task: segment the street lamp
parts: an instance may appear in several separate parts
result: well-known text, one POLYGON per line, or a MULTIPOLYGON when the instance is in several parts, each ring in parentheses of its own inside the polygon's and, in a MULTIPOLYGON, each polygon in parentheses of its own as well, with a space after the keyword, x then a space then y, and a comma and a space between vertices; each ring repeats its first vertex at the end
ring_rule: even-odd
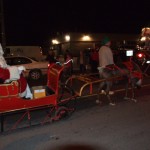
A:
POLYGON ((70 41, 70 36, 68 35, 66 35, 65 38, 66 41, 70 41))
POLYGON ((85 34, 82 38, 83 41, 90 41, 91 40, 90 36, 86 35, 85 34))
POLYGON ((52 40, 52 44, 59 44, 58 40, 54 39, 52 40))

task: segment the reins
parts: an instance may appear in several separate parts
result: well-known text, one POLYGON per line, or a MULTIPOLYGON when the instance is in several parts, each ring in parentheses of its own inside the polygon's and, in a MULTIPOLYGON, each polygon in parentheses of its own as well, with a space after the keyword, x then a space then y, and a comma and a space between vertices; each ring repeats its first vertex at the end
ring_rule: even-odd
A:
MULTIPOLYGON (((143 78, 142 73, 136 70, 134 70, 133 64, 129 61, 127 62, 123 62, 123 63, 127 68, 129 71, 129 75, 134 75, 132 76, 140 79, 142 79, 143 78)), ((110 65, 109 65, 104 68, 106 68, 113 71, 114 70, 116 69, 119 70, 122 74, 123 75, 127 73, 122 69, 116 65, 114 64, 110 65)), ((130 82, 130 79, 129 80, 130 82)))
POLYGON ((109 65, 104 68, 106 68, 110 70, 115 70, 116 69, 120 71, 121 73, 122 71, 122 75, 124 73, 123 69, 122 69, 116 65, 114 64, 110 65, 109 65))

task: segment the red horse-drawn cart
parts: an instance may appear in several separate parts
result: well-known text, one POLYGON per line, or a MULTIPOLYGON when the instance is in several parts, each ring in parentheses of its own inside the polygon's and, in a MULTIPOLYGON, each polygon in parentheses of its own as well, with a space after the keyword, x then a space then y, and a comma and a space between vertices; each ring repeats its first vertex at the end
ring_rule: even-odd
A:
POLYGON ((74 105, 74 100, 76 97, 71 89, 72 88, 66 87, 68 86, 61 82, 61 77, 63 76, 64 70, 65 67, 57 64, 52 64, 54 65, 49 66, 47 74, 47 84, 46 86, 34 87, 32 91, 33 93, 33 99, 24 99, 19 96, 19 86, 18 81, 13 81, 10 83, 4 84, 0 84, 0 114, 1 128, 1 132, 5 131, 4 130, 5 124, 5 119, 8 115, 12 115, 17 113, 21 113, 22 114, 13 125, 10 129, 15 129, 20 122, 27 116, 28 122, 29 120, 29 125, 32 125, 31 122, 32 117, 31 114, 32 111, 37 110, 46 109, 47 112, 46 115, 41 123, 42 124, 55 120, 58 120, 63 117, 70 114, 70 113, 74 111, 75 107, 74 105), (71 105, 72 100, 73 102, 71 105))
MULTIPOLYGON (((70 115, 75 109, 76 100, 77 96, 81 97, 85 95, 94 95, 94 94, 98 95, 98 101, 99 99, 99 95, 104 93, 100 93, 101 90, 99 85, 104 83, 107 84, 108 90, 106 95, 110 102, 109 90, 112 82, 118 80, 127 79, 126 85, 131 84, 132 94, 130 99, 134 100, 134 88, 140 86, 142 82, 142 73, 137 65, 131 61, 122 63, 124 67, 120 68, 115 65, 112 66, 113 68, 109 66, 105 67, 106 73, 105 73, 106 77, 100 79, 98 74, 91 74, 93 75, 88 74, 83 76, 79 75, 68 76, 69 74, 68 69, 67 71, 66 66, 62 66, 58 64, 53 64, 48 67, 47 78, 47 85, 43 86, 31 87, 32 91, 33 97, 32 99, 24 99, 19 96, 20 86, 19 81, 13 81, 7 84, 0 84, 0 112, 1 130, 2 133, 6 124, 5 118, 10 115, 17 114, 21 114, 16 120, 14 124, 8 129, 14 129, 19 126, 19 123, 26 117, 29 122, 29 126, 34 125, 31 123, 32 117, 32 112, 38 110, 43 110, 46 112, 44 118, 39 122, 42 124, 56 120, 58 120, 62 118, 70 115), (116 74, 114 76, 114 70, 116 74), (106 74, 107 72, 110 74, 106 74)), ((125 95, 126 99, 128 95, 128 88, 124 88, 126 89, 125 95)))

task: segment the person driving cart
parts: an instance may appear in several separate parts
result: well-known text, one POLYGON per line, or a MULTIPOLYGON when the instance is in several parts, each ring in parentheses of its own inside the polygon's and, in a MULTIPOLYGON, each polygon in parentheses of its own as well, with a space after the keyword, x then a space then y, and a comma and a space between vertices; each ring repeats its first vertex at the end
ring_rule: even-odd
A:
POLYGON ((63 83, 71 76, 73 71, 72 72, 73 68, 73 60, 71 55, 69 54, 71 53, 67 53, 66 56, 65 62, 63 64, 64 69, 61 77, 61 82, 63 83))

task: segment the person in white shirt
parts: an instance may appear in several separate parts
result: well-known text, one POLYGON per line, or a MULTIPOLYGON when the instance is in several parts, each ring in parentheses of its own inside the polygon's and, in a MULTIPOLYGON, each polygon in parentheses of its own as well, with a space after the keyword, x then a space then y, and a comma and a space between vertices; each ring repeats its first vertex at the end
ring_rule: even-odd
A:
MULTIPOLYGON (((111 41, 108 37, 104 37, 101 42, 101 46, 98 53, 99 53, 99 64, 98 71, 99 69, 100 78, 102 78, 104 73, 103 71, 105 68, 106 67, 109 65, 113 65, 114 63, 113 55, 112 51, 110 47, 111 45, 111 41)), ((111 94, 115 94, 114 93, 113 91, 109 91, 110 96, 111 94)), ((100 91, 103 93, 105 93, 105 91, 103 90, 100 91)))
POLYGON ((108 65, 114 64, 113 54, 111 48, 110 49, 111 43, 111 42, 109 38, 107 37, 106 37, 102 40, 101 44, 102 42, 102 45, 99 50, 99 67, 106 67, 108 65))

